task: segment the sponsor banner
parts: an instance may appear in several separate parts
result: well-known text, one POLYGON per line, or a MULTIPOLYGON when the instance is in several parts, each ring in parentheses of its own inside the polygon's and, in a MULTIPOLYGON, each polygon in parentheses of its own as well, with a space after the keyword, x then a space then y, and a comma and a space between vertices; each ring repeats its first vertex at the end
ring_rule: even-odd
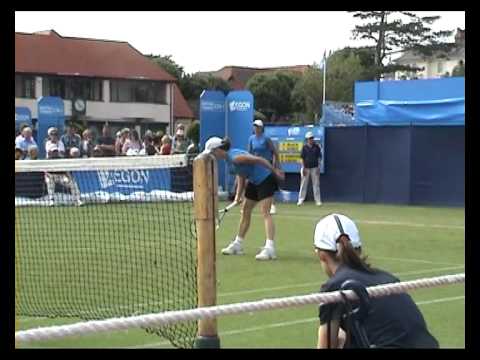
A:
POLYGON ((58 97, 43 97, 38 100, 38 120, 37 143, 39 146, 39 158, 45 158, 46 156, 44 144, 47 138, 48 128, 55 127, 59 129, 59 134, 63 134, 65 121, 64 108, 64 104, 62 99, 58 97))
POLYGON ((320 167, 321 173, 325 173, 325 128, 317 126, 315 127, 300 127, 278 126, 265 126, 265 135, 269 136, 279 151, 279 155, 282 171, 293 173, 299 173, 302 165, 301 155, 301 151, 305 143, 305 134, 309 131, 313 132, 315 141, 321 146, 323 155, 320 167))
POLYGON ((94 171, 74 171, 72 174, 78 185, 81 193, 105 192, 112 193, 120 193, 126 195, 136 192, 150 192, 154 190, 171 190, 171 176, 170 169, 132 169, 128 170, 122 169, 121 170, 107 171, 102 170, 94 171))

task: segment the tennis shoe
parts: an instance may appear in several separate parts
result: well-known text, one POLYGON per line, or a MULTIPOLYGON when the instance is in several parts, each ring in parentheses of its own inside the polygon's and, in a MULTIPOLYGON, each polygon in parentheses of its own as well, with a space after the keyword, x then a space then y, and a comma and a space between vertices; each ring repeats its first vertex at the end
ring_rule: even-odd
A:
POLYGON ((256 260, 272 260, 276 259, 275 248, 265 247, 261 249, 261 251, 255 256, 256 260))
POLYGON ((222 254, 225 255, 242 255, 244 254, 243 250, 242 245, 234 241, 233 241, 225 248, 221 250, 222 254))

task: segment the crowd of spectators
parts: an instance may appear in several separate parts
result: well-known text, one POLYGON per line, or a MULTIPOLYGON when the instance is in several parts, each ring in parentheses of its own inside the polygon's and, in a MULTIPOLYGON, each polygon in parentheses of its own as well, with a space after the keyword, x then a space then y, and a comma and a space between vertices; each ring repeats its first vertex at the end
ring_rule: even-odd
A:
MULTIPOLYGON (((198 146, 186 137, 185 125, 179 123, 172 138, 160 131, 155 133, 148 129, 141 138, 136 129, 124 128, 117 132, 114 138, 109 124, 104 124, 101 135, 96 140, 94 132, 90 129, 84 130, 81 137, 74 126, 67 125, 64 134, 60 135, 58 129, 54 127, 48 128, 47 137, 43 145, 47 159, 60 158, 130 156, 146 156, 180 154, 198 154, 198 146)), ((23 125, 15 140, 15 160, 33 160, 38 158, 38 146, 32 134, 32 129, 27 125, 23 125)))

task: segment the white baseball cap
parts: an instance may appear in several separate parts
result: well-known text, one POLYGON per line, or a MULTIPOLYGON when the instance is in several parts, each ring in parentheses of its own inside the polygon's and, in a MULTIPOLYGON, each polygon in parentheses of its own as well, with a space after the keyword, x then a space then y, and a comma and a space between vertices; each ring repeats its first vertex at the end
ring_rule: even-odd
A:
POLYGON ((53 134, 54 133, 58 133, 58 129, 55 127, 50 127, 47 132, 47 133, 49 136, 53 134))
POLYGON ((314 136, 313 132, 310 131, 306 133, 305 136, 306 139, 313 138, 314 138, 314 136))
POLYGON ((207 154, 212 152, 215 149, 223 145, 223 141, 221 138, 217 137, 210 137, 205 144, 205 148, 203 152, 201 152, 207 154))
POLYGON ((264 125, 262 120, 258 119, 254 121, 253 124, 254 126, 263 127, 264 125))
POLYGON ((337 251, 337 241, 340 235, 344 234, 348 236, 353 248, 360 248, 362 245, 358 229, 354 222, 346 216, 341 214, 330 214, 319 221, 316 226, 314 236, 314 246, 319 249, 331 251, 337 251))

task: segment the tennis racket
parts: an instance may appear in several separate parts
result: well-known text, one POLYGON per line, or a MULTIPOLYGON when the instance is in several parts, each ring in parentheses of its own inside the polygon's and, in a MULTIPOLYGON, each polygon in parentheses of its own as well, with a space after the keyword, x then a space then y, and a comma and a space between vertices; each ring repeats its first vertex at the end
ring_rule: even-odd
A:
POLYGON ((233 208, 238 205, 238 202, 234 201, 223 209, 219 210, 219 217, 218 215, 217 220, 216 229, 218 230, 223 220, 223 219, 227 213, 227 212, 233 208))

